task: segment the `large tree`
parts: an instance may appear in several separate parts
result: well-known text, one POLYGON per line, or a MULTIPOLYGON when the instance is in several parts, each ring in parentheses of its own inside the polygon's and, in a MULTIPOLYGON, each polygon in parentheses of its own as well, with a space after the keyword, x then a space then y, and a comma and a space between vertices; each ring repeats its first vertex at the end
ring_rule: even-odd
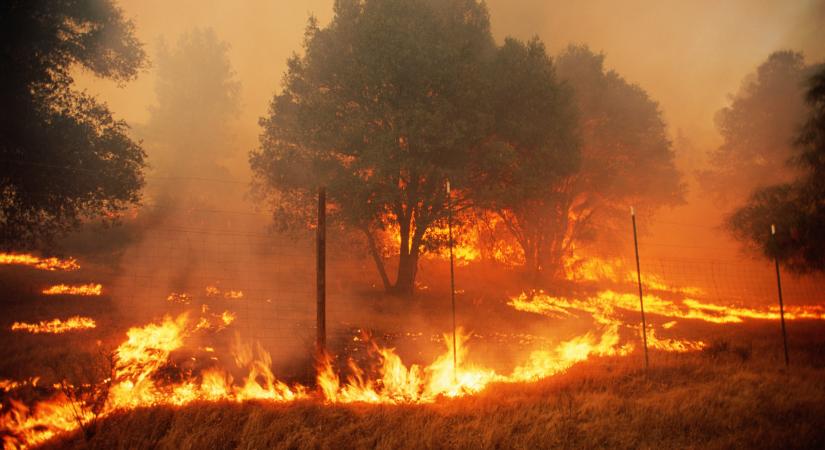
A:
POLYGON ((805 119, 806 109, 804 94, 806 82, 815 68, 806 64, 802 54, 790 51, 780 51, 771 54, 753 73, 744 78, 738 92, 730 96, 730 103, 715 114, 716 125, 723 139, 723 143, 709 154, 710 169, 700 173, 699 179, 705 190, 721 201, 728 203, 744 201, 755 189, 788 181, 794 177, 797 168, 785 164, 794 152, 794 138, 799 127, 805 119))
POLYGON ((783 260, 790 269, 798 272, 825 271, 825 67, 821 67, 811 79, 806 98, 809 109, 803 126, 797 132, 795 151, 790 160, 801 174, 792 181, 758 189, 746 204, 729 216, 728 225, 739 239, 770 258, 776 256, 783 260), (771 236, 770 227, 776 223, 776 236, 771 236))
POLYGON ((160 172, 175 174, 190 173, 204 176, 204 172, 214 171, 220 160, 231 156, 233 148, 231 140, 232 124, 240 110, 240 83, 236 80, 228 55, 229 45, 220 40, 212 28, 201 29, 197 28, 181 35, 173 47, 162 41, 159 45, 154 62, 157 72, 155 87, 157 102, 150 110, 150 118, 141 130, 146 139, 154 165, 160 172))
POLYGON ((548 264, 554 231, 566 211, 558 209, 560 188, 579 166, 579 140, 576 131, 576 115, 571 90, 558 81, 553 64, 542 43, 536 39, 524 43, 508 38, 498 50, 489 73, 491 80, 491 109, 494 119, 492 132, 478 161, 479 165, 474 172, 477 177, 473 194, 474 205, 491 211, 513 237, 521 250, 529 276, 535 280, 548 264))
POLYGON ((304 54, 290 59, 282 90, 271 102, 269 115, 260 121, 263 128, 260 147, 251 153, 251 164, 261 184, 274 190, 277 216, 311 224, 305 213, 311 208, 317 188, 325 185, 334 216, 349 227, 360 231, 365 237, 386 288, 405 295, 413 292, 419 256, 428 243, 428 230, 445 217, 445 183, 448 178, 460 190, 469 183, 468 168, 475 152, 488 134, 490 119, 486 106, 485 66, 494 49, 486 6, 474 0, 336 0, 331 24, 321 29, 311 20, 305 36, 304 54), (396 278, 391 281, 381 257, 382 242, 377 242, 378 232, 387 227, 397 230, 400 243, 396 278))
POLYGON ((572 89, 577 112, 581 144, 580 164, 577 170, 553 183, 552 194, 546 197, 544 206, 543 255, 539 268, 550 275, 561 275, 565 259, 571 258, 576 247, 599 235, 610 235, 614 230, 626 228, 630 206, 648 214, 663 206, 682 202, 684 187, 674 161, 674 154, 658 104, 639 86, 628 82, 617 73, 604 67, 604 55, 594 53, 585 46, 570 46, 555 59, 559 77, 572 89))
POLYGON ((0 159, 0 246, 7 248, 40 248, 90 218, 112 218, 138 201, 143 181, 144 154, 140 146, 127 136, 127 124, 114 118, 107 107, 85 93, 73 89, 72 71, 78 68, 90 71, 98 76, 122 82, 134 79, 145 61, 144 51, 134 35, 132 23, 124 18, 121 10, 110 0, 59 0, 49 1, 5 0, 0 7, 0 159))

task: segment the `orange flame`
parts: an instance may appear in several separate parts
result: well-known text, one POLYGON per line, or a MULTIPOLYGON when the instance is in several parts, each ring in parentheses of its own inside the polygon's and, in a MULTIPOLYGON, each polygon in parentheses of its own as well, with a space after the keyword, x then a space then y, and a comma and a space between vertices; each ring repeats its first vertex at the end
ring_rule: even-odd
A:
POLYGON ((36 324, 20 322, 14 322, 11 327, 11 331, 25 331, 36 334, 45 333, 59 334, 71 331, 90 329, 97 327, 95 322, 92 318, 78 316, 74 316, 64 321, 60 319, 54 319, 50 321, 42 321, 36 324))
MULTIPOLYGON (((569 314, 576 310, 588 312, 596 316, 610 314, 615 309, 639 311, 640 307, 638 294, 618 293, 611 290, 599 291, 596 296, 581 300, 550 296, 540 291, 531 296, 525 293, 510 299, 508 304, 518 310, 546 315, 569 314)), ((700 302, 686 297, 679 304, 648 293, 644 298, 646 313, 679 319, 694 319, 714 323, 740 323, 747 318, 754 319, 779 320, 779 312, 777 308, 760 309, 726 306, 700 302)), ((810 319, 825 320, 825 311, 819 306, 790 306, 785 313, 785 320, 810 319)))
POLYGON ((11 265, 23 265, 33 267, 42 270, 50 270, 48 271, 62 270, 67 271, 76 270, 80 267, 75 259, 71 258, 63 260, 54 257, 46 258, 41 258, 30 254, 0 253, 0 264, 11 265))
POLYGON ((67 295, 90 296, 100 296, 102 293, 102 285, 98 283, 99 284, 85 284, 72 286, 64 284, 55 285, 43 290, 42 293, 45 295, 67 295))

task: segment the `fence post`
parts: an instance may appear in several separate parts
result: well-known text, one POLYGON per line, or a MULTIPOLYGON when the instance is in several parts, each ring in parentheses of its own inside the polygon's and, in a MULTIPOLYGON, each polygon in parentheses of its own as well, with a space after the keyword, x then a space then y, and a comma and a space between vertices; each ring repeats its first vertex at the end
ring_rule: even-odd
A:
POLYGON ((774 257, 778 291, 778 295, 780 310, 780 316, 782 336, 783 341, 784 357, 786 368, 789 366, 789 360, 788 349, 784 316, 784 310, 779 263, 778 256, 778 246, 776 238, 776 229, 775 224, 771 224, 771 233, 774 246, 776 252, 774 257))
POLYGON ((453 356, 453 374, 454 382, 457 382, 457 350, 456 345, 457 341, 456 336, 456 314, 455 291, 454 262, 453 244, 452 223, 452 215, 451 192, 450 183, 448 179, 446 183, 448 220, 448 238, 450 262, 450 287, 452 310, 452 324, 453 356))
POLYGON ((646 332, 646 322, 644 309, 643 296, 640 268, 640 262, 638 246, 636 222, 635 209, 631 206, 631 212, 633 233, 635 253, 637 273, 641 315, 642 325, 642 333, 644 349, 645 363, 645 370, 649 370, 649 363, 647 343, 646 332))
POLYGON ((326 349, 326 331, 325 298, 326 291, 325 274, 325 251, 326 235, 325 224, 326 220, 325 215, 325 187, 320 187, 318 191, 318 202, 316 236, 316 325, 317 329, 316 344, 316 353, 319 358, 324 356, 326 349))

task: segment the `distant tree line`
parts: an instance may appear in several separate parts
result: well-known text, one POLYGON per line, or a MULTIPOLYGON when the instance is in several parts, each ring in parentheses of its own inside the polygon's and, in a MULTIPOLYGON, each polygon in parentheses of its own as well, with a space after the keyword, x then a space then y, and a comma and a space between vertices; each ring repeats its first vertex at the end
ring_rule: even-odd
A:
MULTIPOLYGON (((540 39, 494 41, 485 4, 472 0, 337 0, 331 22, 323 28, 312 18, 306 29, 302 52, 289 59, 282 90, 272 99, 268 115, 261 119, 260 145, 249 154, 257 191, 267 198, 282 229, 312 226, 313 198, 319 185, 327 187, 332 220, 362 238, 387 291, 412 294, 421 255, 445 246, 446 180, 454 187, 452 202, 459 227, 473 216, 496 219, 495 238, 515 243, 528 277, 537 283, 560 274, 565 260, 582 244, 624 226, 630 204, 645 214, 683 201, 685 189, 658 105, 643 89, 605 67, 603 56, 584 46, 571 46, 552 58, 540 39), (396 263, 387 265, 387 246, 398 246, 396 263), (392 243, 381 237, 394 232, 392 243)), ((130 23, 112 0, 34 2, 10 0, 0 5, 0 64, 0 168, 0 246, 4 249, 42 249, 92 219, 116 222, 122 211, 140 203, 146 156, 140 144, 129 137, 128 127, 92 96, 74 89, 73 71, 80 69, 123 83, 135 78, 148 61, 130 23)), ((751 75, 716 118, 724 143, 710 154, 712 168, 698 175, 708 192, 742 205, 729 216, 728 226, 738 238, 768 256, 778 256, 798 272, 825 269, 822 169, 825 92, 823 66, 806 64, 800 53, 776 52, 751 75), (768 234, 771 223, 779 226, 775 239, 768 234)), ((173 50, 161 45, 158 56, 157 104, 139 133, 154 146, 176 150, 158 154, 160 170, 199 160, 206 164, 193 170, 212 170, 209 162, 225 156, 226 122, 237 116, 239 84, 234 80, 224 44, 209 30, 196 30, 182 37, 173 50)))

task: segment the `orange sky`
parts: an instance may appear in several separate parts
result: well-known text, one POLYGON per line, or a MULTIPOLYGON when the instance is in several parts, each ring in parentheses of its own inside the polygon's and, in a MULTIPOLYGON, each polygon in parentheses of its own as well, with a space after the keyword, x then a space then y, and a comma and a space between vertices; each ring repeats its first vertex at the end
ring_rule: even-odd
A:
MULTIPOLYGON (((569 43, 585 43, 607 55, 606 63, 630 81, 639 84, 659 101, 673 136, 680 133, 693 143, 691 153, 677 155, 685 170, 703 159, 704 153, 719 142, 713 124, 713 114, 725 104, 727 95, 736 91, 743 77, 775 50, 788 48, 803 51, 810 61, 825 59, 825 0, 780 1, 730 0, 722 2, 711 0, 628 0, 619 2, 608 0, 566 1, 516 0, 489 0, 493 32, 500 41, 506 34, 525 39, 538 34, 554 54, 569 43)), ((255 146, 258 133, 257 119, 266 112, 267 104, 278 87, 290 53, 299 50, 306 19, 313 13, 324 24, 331 18, 332 1, 245 0, 241 1, 194 0, 122 0, 121 7, 135 23, 138 36, 145 43, 151 58, 161 37, 173 42, 182 33, 194 27, 213 27, 220 38, 230 43, 230 60, 242 85, 243 112, 240 117, 237 148, 238 176, 245 176, 246 153, 255 146)), ((80 75, 77 83, 107 102, 118 116, 134 124, 146 120, 148 107, 154 102, 153 83, 154 73, 151 68, 136 81, 121 87, 80 75)), ((662 213, 663 220, 692 223, 703 220, 709 205, 701 201, 699 190, 691 189, 691 205, 662 213)), ((718 232, 710 231, 699 239, 725 241, 718 232)), ((707 220, 709 225, 718 224, 718 217, 707 220)))

